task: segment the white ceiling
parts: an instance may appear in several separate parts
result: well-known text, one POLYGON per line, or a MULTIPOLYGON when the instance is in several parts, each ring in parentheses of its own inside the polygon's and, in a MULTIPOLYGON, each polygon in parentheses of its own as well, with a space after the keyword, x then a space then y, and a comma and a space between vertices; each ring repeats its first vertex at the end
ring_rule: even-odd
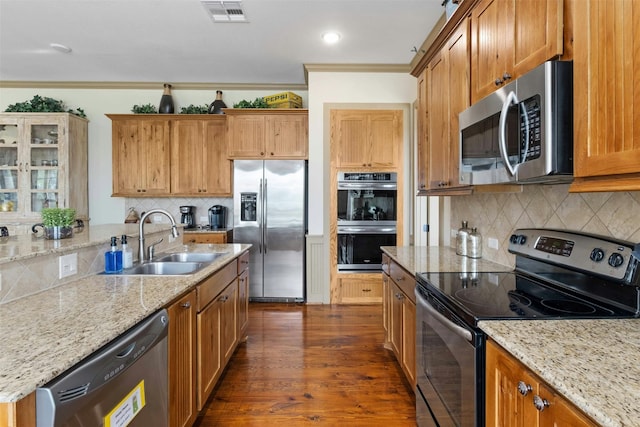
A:
POLYGON ((422 43, 444 11, 439 0, 242 0, 242 6, 249 23, 214 23, 199 0, 0 0, 0 82, 146 82, 305 85, 303 64, 409 64, 422 43), (335 30, 342 34, 342 42, 332 46, 324 45, 320 35, 328 30, 335 30), (69 46, 73 51, 67 54, 52 50, 50 42, 69 46))

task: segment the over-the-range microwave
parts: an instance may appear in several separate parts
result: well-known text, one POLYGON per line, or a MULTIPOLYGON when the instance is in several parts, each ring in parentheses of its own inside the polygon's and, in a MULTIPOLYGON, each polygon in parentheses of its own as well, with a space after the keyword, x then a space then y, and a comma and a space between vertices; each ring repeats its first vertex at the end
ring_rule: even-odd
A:
POLYGON ((474 104, 459 115, 460 139, 460 184, 475 185, 502 183, 534 183, 571 181, 573 172, 573 63, 569 61, 548 61, 474 104))

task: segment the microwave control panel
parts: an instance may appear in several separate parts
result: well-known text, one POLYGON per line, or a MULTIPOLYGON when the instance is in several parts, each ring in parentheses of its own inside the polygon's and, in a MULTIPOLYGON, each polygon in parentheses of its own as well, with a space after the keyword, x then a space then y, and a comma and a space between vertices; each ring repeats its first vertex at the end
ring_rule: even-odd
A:
POLYGON ((521 111, 520 120, 521 150, 520 157, 526 161, 535 159, 540 157, 541 153, 541 141, 542 137, 541 132, 542 127, 541 123, 540 108, 540 96, 536 95, 523 101, 518 104, 521 111), (529 141, 527 146, 527 137, 529 141))

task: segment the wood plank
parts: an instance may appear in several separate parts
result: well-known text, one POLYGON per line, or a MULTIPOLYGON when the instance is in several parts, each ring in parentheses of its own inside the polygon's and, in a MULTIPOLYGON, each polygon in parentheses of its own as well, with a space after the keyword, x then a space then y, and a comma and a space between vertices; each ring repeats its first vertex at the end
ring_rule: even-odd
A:
POLYGON ((415 396, 393 354, 383 347, 384 337, 381 306, 313 305, 252 303, 249 307, 248 341, 239 345, 217 387, 201 413, 195 426, 204 427, 223 425, 299 425, 317 422, 327 425, 374 425, 415 426, 415 396))

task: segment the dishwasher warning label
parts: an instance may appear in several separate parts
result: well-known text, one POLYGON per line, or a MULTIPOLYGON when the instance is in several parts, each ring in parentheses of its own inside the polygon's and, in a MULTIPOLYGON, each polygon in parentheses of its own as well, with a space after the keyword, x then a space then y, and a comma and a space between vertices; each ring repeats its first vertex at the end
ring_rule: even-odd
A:
POLYGON ((104 427, 127 427, 145 405, 145 397, 144 380, 142 380, 133 390, 129 392, 127 396, 116 405, 104 418, 104 427))

